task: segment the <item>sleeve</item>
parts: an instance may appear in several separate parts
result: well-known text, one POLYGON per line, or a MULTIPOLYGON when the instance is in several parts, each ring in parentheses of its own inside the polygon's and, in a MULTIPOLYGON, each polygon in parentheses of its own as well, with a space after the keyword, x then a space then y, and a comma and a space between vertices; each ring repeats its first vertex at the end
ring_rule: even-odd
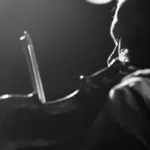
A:
POLYGON ((111 104, 111 109, 113 117, 123 128, 127 129, 127 131, 134 135, 144 143, 144 144, 149 145, 150 125, 150 74, 150 69, 146 69, 142 70, 139 70, 130 74, 123 78, 121 82, 117 85, 112 88, 109 93, 109 97, 111 104))

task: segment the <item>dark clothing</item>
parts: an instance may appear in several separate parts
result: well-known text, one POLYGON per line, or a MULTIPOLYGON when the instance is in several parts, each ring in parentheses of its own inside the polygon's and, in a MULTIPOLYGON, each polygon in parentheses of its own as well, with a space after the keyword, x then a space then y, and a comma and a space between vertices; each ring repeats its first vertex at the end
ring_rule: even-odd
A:
POLYGON ((19 98, 21 97, 12 97, 1 100, 0 111, 0 128, 1 132, 0 139, 2 141, 8 141, 13 143, 17 147, 32 146, 44 146, 48 145, 56 147, 64 148, 68 147, 72 149, 75 147, 79 148, 81 145, 85 145, 86 136, 88 136, 91 127, 99 112, 101 112, 106 102, 106 98, 111 87, 117 83, 125 75, 118 71, 117 67, 110 67, 102 70, 88 77, 84 78, 81 82, 81 86, 79 90, 75 95, 65 99, 64 101, 48 104, 43 105, 38 102, 36 98, 24 99, 19 98))
POLYGON ((140 149, 142 150, 150 148, 149 146, 150 126, 149 127, 150 120, 150 116, 149 118, 150 112, 149 113, 150 105, 150 72, 149 68, 144 70, 139 70, 135 72, 130 74, 124 78, 122 80, 119 84, 112 88, 109 94, 109 98, 107 103, 103 112, 99 114, 92 128, 90 138, 88 142, 88 147, 90 150, 101 149, 103 150, 119 148, 120 149, 140 149))

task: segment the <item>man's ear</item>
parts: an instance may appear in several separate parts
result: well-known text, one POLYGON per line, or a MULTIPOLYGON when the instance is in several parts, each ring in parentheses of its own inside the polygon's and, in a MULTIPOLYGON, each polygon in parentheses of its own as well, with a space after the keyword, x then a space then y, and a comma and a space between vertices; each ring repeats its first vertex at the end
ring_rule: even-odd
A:
POLYGON ((85 1, 93 4, 106 4, 114 0, 87 0, 85 1))

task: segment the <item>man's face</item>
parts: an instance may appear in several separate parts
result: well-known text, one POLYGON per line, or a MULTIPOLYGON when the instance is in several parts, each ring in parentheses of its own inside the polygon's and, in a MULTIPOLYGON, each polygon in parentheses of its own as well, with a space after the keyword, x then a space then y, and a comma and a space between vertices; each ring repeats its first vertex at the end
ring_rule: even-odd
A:
POLYGON ((148 67, 149 67, 149 64, 146 62, 149 60, 150 42, 150 24, 149 19, 150 15, 149 10, 150 10, 147 5, 146 1, 143 0, 144 4, 140 1, 136 0, 126 0, 121 6, 116 13, 114 19, 112 23, 111 30, 111 35, 115 42, 118 44, 118 42, 121 38, 121 49, 125 49, 125 48, 129 49, 130 59, 132 64, 139 67, 139 68, 148 67), (115 17, 117 18, 115 21, 115 17))
MULTIPOLYGON (((147 0, 113 0, 117 2, 115 13, 111 15, 114 16, 113 19, 111 26, 110 31, 111 36, 115 43, 116 47, 119 45, 119 41, 121 41, 121 44, 120 49, 129 49, 130 57, 134 66, 135 63, 135 65, 140 67, 142 66, 146 66, 147 62, 144 63, 144 60, 149 60, 150 42, 150 22, 149 20, 150 16, 149 1, 147 0), (143 58, 142 62, 141 63, 141 58, 143 58), (140 65, 143 63, 145 65, 140 65)), ((97 4, 102 4, 102 0, 96 0, 97 4)), ((113 51, 109 58, 113 58, 114 52, 115 51, 113 51)), ((86 0, 89 1, 95 3, 94 0, 86 0)))
MULTIPOLYGON (((121 38, 120 34, 121 35, 119 28, 120 30, 120 24, 119 26, 120 20, 118 20, 118 14, 120 9, 122 5, 126 0, 115 0, 117 5, 115 6, 117 6, 115 10, 114 8, 115 11, 112 12, 112 16, 114 16, 113 19, 111 26, 110 31, 111 36, 116 46, 114 50, 117 51, 118 51, 119 56, 118 54, 116 57, 116 55, 113 50, 112 55, 109 55, 112 57, 109 57, 107 62, 109 66, 113 60, 114 59, 117 57, 120 59, 120 61, 129 61, 128 56, 127 58, 128 54, 128 50, 124 47, 125 48, 121 47, 119 48, 122 48, 122 52, 118 47, 120 47, 118 45, 124 46, 118 43, 120 43, 119 40, 122 41, 120 40, 121 38)), ((113 0, 86 0, 86 1, 91 3, 94 4, 105 4, 110 2, 113 0)), ((112 9, 113 11, 113 8, 112 9)))
POLYGON ((137 0, 131 0, 133 1, 127 0, 122 0, 122 1, 121 5, 119 5, 115 12, 114 18, 112 22, 111 29, 111 35, 115 42, 118 42, 120 38, 121 40, 123 45, 129 48, 136 47, 150 46, 150 35, 149 37, 150 29, 149 16, 150 16, 148 12, 149 12, 145 5, 141 6, 142 2, 140 2, 137 0))
MULTIPOLYGON (((110 32, 111 36, 113 39, 116 45, 118 44, 118 41, 120 38, 119 25, 118 27, 119 21, 117 20, 118 14, 120 7, 116 7, 116 10, 114 14, 112 13, 112 17, 114 15, 113 20, 111 26, 110 32)), ((85 1, 93 4, 98 4, 103 5, 101 4, 106 4, 113 1, 114 0, 87 0, 85 1)), ((117 4, 118 3, 121 7, 121 3, 122 4, 127 0, 115 0, 117 4)))

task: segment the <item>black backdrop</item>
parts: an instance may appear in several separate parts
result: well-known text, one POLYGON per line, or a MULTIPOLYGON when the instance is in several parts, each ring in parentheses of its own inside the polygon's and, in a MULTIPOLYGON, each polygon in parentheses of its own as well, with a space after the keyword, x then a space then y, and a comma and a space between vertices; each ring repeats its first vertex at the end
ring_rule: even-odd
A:
POLYGON ((32 87, 30 83, 30 79, 24 54, 22 50, 22 44, 19 38, 25 30, 29 31, 33 40, 43 82, 47 98, 50 99, 52 95, 62 95, 70 92, 76 89, 79 84, 79 75, 83 74, 87 75, 106 66, 106 61, 114 46, 113 42, 110 36, 109 30, 112 19, 112 12, 113 4, 111 3, 104 6, 94 5, 87 3, 83 0, 1 0, 0 3, 0 94, 11 93, 28 93, 32 91, 32 87))

